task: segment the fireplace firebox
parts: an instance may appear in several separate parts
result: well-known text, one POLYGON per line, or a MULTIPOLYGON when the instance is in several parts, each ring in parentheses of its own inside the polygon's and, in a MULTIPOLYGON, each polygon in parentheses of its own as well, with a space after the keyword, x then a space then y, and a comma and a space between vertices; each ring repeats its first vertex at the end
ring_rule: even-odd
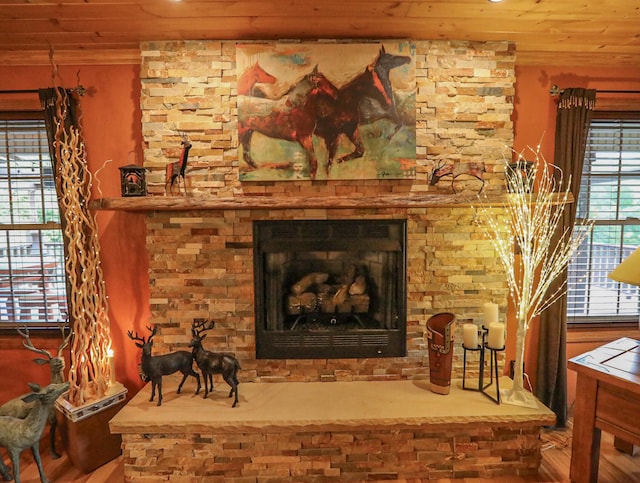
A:
POLYGON ((406 220, 361 219, 357 220, 296 220, 256 221, 253 226, 256 327, 256 357, 263 359, 356 358, 395 357, 406 356, 406 220))

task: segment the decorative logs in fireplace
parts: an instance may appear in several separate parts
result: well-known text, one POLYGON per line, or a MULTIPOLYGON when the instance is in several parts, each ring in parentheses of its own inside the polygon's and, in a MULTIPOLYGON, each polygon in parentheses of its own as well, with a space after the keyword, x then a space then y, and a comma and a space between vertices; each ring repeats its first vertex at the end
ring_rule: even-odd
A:
POLYGON ((406 220, 363 220, 298 220, 258 221, 254 223, 254 266, 256 321, 256 354, 258 358, 339 358, 404 356, 406 352, 406 220))
POLYGON ((365 275, 356 273, 356 267, 351 267, 349 273, 344 276, 341 284, 331 284, 327 283, 330 277, 329 273, 313 272, 306 275, 292 286, 287 299, 286 311, 290 315, 317 312, 328 314, 368 313, 370 298, 366 292, 367 284, 365 275))

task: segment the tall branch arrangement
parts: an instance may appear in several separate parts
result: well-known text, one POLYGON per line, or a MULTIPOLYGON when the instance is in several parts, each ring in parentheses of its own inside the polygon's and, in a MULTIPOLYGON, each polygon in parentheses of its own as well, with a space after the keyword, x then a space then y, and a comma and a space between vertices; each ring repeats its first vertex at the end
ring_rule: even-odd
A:
POLYGON ((517 311, 516 355, 513 387, 502 396, 504 402, 522 405, 535 405, 533 397, 524 390, 523 379, 524 355, 526 334, 533 320, 566 293, 566 276, 556 288, 553 283, 560 277, 589 233, 592 225, 586 223, 574 230, 574 226, 563 226, 563 213, 567 204, 573 202, 570 186, 570 178, 565 181, 560 169, 546 161, 538 148, 528 149, 535 157, 534 163, 527 162, 521 152, 514 166, 506 166, 505 172, 507 191, 505 206, 498 208, 481 203, 478 209, 484 226, 506 274, 510 297, 517 311))
POLYGON ((105 396, 112 376, 108 358, 112 345, 108 315, 108 304, 100 259, 100 250, 96 220, 88 210, 91 186, 91 175, 87 167, 85 144, 77 126, 65 127, 66 111, 66 90, 57 88, 55 148, 57 192, 67 246, 65 265, 69 290, 69 310, 74 335, 71 350, 71 363, 69 371, 70 390, 68 399, 71 404, 80 406, 105 396))

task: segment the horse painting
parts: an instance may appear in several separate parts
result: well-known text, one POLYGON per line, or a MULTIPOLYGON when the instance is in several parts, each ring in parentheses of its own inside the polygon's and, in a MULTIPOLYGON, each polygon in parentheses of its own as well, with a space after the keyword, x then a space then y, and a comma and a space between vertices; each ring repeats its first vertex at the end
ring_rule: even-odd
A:
POLYGON ((404 40, 395 44, 356 43, 334 44, 311 43, 294 45, 273 43, 238 45, 236 59, 239 74, 238 83, 238 137, 241 180, 326 179, 407 178, 415 175, 415 46, 404 40), (274 81, 259 79, 258 69, 270 74, 274 81))
MULTIPOLYGON (((316 175, 318 165, 313 143, 313 134, 315 130, 317 121, 316 108, 317 104, 315 100, 318 96, 333 98, 337 97, 337 89, 319 72, 316 66, 311 72, 306 75, 288 91, 283 98, 275 100, 259 99, 262 109, 239 109, 238 130, 238 136, 242 151, 244 161, 252 168, 257 169, 258 165, 251 154, 251 141, 255 132, 269 137, 298 143, 305 151, 309 165, 309 175, 313 180, 316 175), (268 110, 264 110, 265 103, 273 103, 268 110)), ((253 102, 244 98, 243 102, 253 102)))

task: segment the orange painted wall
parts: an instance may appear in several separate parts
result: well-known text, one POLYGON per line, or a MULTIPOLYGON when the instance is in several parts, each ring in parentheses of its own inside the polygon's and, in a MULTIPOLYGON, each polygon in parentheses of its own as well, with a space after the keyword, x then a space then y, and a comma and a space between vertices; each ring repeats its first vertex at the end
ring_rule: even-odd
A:
MULTIPOLYGON (((119 167, 133 162, 129 154, 132 150, 142 160, 142 141, 139 102, 140 98, 139 67, 125 66, 67 66, 60 69, 64 87, 74 87, 78 71, 81 84, 90 90, 82 101, 84 133, 90 170, 94 173, 107 160, 113 160, 98 176, 103 197, 120 197, 119 167)), ((98 216, 102 260, 110 306, 110 319, 116 357, 116 378, 128 387, 130 396, 142 386, 136 368, 139 359, 138 350, 125 335, 130 328, 140 331, 150 322, 148 276, 148 264, 145 247, 145 229, 144 214, 100 212, 98 216)), ((640 89, 640 69, 615 69, 520 67, 516 69, 516 92, 514 118, 516 151, 542 142, 542 152, 549 161, 553 159, 553 139, 555 124, 555 104, 548 91, 553 83, 561 87, 588 87, 600 89, 640 89)), ((3 374, 0 401, 4 401, 26 391, 26 381, 47 382, 47 370, 30 362, 34 355, 22 348, 20 337, 0 335, 0 355, 3 361, 3 374)), ((51 86, 51 69, 47 67, 0 67, 0 90, 37 88, 51 86)), ((535 377, 535 351, 538 329, 534 326, 530 332, 525 367, 530 376, 535 377)), ((58 339, 34 338, 36 344, 55 352, 58 346, 58 339)), ((570 355, 578 354, 591 347, 583 344, 569 350, 570 355)), ((514 358, 514 344, 508 344, 507 361, 514 358)), ((515 323, 509 316, 509 334, 515 334, 515 323)))
MULTIPOLYGON (((516 67, 516 90, 515 107, 513 116, 515 133, 514 150, 518 152, 540 144, 542 153, 547 161, 553 162, 554 152, 554 142, 556 103, 548 91, 554 84, 561 88, 580 87, 602 90, 640 90, 640 67, 623 69, 601 68, 584 67, 516 67)), ((525 368, 535 387, 536 361, 536 353, 539 327, 534 323, 528 334, 525 361, 525 368)), ((570 358, 603 344, 607 340, 600 340, 589 344, 574 342, 567 343, 567 356, 570 358)), ((569 370, 568 384, 569 404, 575 399, 575 374, 569 370)), ((510 339, 511 344, 507 348, 507 360, 513 359, 515 352, 515 341, 510 339)), ((516 326, 514 318, 510 315, 508 330, 510 334, 515 334, 516 326)), ((627 335, 623 333, 611 335, 610 340, 627 335)))
MULTIPOLYGON (((142 159, 142 140, 139 103, 140 99, 139 66, 126 65, 122 66, 60 66, 61 86, 74 88, 78 82, 88 89, 88 94, 82 99, 83 123, 89 169, 93 174, 108 160, 113 160, 97 176, 104 197, 120 197, 119 167, 142 159)), ((126 336, 126 330, 133 328, 138 330, 150 321, 149 309, 148 268, 145 245, 145 228, 144 215, 123 213, 99 212, 98 219, 102 265, 106 281, 113 346, 116 357, 116 379, 125 384, 131 396, 142 386, 137 370, 139 351, 126 336)), ((0 339, 0 355, 3 361, 3 375, 0 402, 29 391, 25 383, 31 381, 42 383, 48 382, 48 369, 30 362, 35 354, 22 348, 22 339, 12 335, 2 335, 0 339)), ((50 67, 0 67, 0 90, 34 89, 53 86, 50 67)), ((60 339, 34 337, 34 344, 56 353, 60 339)), ((94 181, 94 193, 98 183, 94 181)))

